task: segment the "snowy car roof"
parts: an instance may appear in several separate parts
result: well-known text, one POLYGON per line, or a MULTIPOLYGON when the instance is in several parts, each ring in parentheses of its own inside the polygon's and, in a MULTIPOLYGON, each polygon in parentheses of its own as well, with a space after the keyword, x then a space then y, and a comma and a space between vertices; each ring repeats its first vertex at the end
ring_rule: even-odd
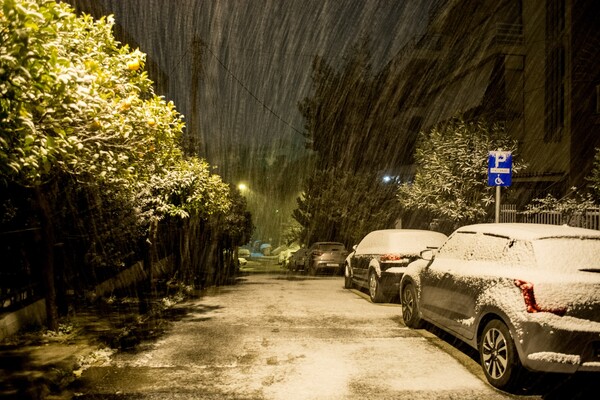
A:
POLYGON ((405 229, 385 229, 373 231, 366 235, 361 241, 356 250, 358 254, 375 254, 396 253, 417 254, 429 247, 437 248, 441 246, 448 237, 442 233, 427 230, 405 229))
POLYGON ((490 223, 484 224, 467 225, 456 230, 458 232, 464 232, 483 233, 497 235, 515 239, 528 240, 556 237, 587 237, 600 238, 600 231, 563 225, 538 224, 530 223, 490 223))

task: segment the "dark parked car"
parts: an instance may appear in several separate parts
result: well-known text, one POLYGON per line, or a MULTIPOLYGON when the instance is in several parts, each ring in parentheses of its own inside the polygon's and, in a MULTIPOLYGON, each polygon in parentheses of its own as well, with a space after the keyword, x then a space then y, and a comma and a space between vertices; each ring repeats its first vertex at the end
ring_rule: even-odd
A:
POLYGON ((562 226, 531 224, 482 224, 463 227, 455 231, 435 255, 423 253, 424 259, 409 264, 401 282, 402 314, 407 326, 417 328, 425 320, 455 336, 479 351, 480 361, 488 381, 497 388, 508 390, 519 384, 525 370, 566 373, 581 371, 600 371, 600 231, 562 226))
POLYGON ((306 269, 310 275, 315 275, 319 272, 327 271, 341 274, 345 259, 348 253, 344 245, 338 242, 314 242, 308 250, 306 260, 306 269))
POLYGON ((372 231, 364 237, 358 245, 354 246, 354 251, 347 257, 345 265, 345 288, 351 288, 357 286, 368 289, 371 301, 375 303, 387 302, 398 295, 400 281, 404 271, 409 263, 419 258, 421 251, 430 248, 439 248, 445 241, 448 236, 438 232, 423 230, 394 229, 372 231))
POLYGON ((300 270, 304 270, 305 262, 308 249, 306 248, 302 248, 292 253, 286 265, 289 270, 294 271, 300 270))

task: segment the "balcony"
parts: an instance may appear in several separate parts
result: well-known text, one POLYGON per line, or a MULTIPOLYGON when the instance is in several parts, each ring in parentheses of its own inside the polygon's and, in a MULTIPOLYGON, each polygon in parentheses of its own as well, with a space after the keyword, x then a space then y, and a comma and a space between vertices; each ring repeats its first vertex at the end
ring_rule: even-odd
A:
POLYGON ((494 28, 494 43, 498 45, 522 45, 524 41, 523 28, 523 24, 497 23, 494 28))

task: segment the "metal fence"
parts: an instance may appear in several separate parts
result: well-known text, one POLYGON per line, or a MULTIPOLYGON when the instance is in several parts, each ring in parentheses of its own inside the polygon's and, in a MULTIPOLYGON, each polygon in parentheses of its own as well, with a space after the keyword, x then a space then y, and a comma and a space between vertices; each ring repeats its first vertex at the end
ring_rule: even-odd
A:
POLYGON ((581 213, 565 214, 554 211, 547 211, 530 214, 522 211, 518 211, 516 205, 508 204, 500 206, 500 222, 521 222, 545 224, 561 225, 565 224, 576 227, 581 227, 591 229, 600 230, 600 207, 596 207, 590 208, 581 213))

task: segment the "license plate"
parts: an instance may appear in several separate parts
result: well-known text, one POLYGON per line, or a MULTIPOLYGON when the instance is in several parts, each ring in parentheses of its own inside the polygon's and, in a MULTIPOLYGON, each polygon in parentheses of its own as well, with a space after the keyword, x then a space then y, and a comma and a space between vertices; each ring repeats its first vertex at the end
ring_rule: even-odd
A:
POLYGON ((327 266, 331 267, 338 266, 338 264, 336 263, 328 263, 327 266))

